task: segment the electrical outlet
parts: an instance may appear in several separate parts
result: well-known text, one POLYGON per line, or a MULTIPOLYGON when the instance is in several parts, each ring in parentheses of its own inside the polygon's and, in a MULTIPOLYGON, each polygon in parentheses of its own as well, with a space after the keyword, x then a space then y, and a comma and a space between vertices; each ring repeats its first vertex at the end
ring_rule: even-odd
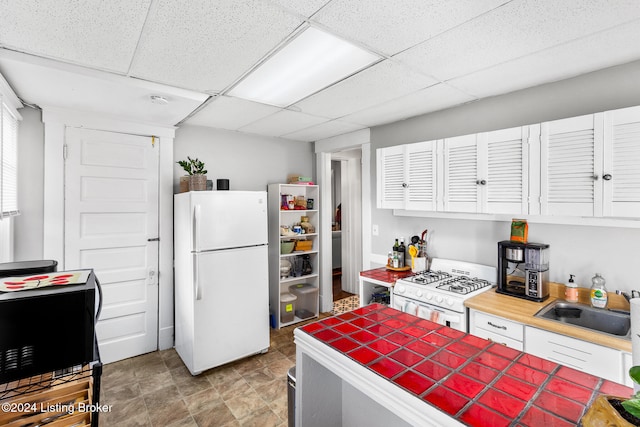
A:
POLYGON ((379 235, 379 231, 378 226, 377 224, 373 224, 372 227, 372 234, 373 236, 377 236, 379 235))

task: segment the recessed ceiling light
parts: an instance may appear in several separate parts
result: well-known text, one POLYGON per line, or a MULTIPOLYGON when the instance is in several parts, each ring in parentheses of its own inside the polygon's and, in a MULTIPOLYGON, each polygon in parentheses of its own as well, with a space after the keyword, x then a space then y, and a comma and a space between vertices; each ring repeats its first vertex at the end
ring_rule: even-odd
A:
POLYGON ((150 97, 151 103, 159 105, 167 105, 169 102, 165 97, 157 95, 150 95, 150 97))
POLYGON ((286 107, 380 60, 381 57, 337 37, 313 27, 309 27, 292 39, 289 43, 246 76, 241 82, 228 92, 228 95, 281 107, 286 107))

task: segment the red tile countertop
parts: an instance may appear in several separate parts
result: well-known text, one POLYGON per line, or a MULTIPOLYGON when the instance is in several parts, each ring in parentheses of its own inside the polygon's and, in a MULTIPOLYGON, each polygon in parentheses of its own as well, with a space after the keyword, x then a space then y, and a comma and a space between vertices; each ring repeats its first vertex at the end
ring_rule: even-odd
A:
POLYGON ((384 267, 363 271, 360 272, 360 276, 363 277, 391 284, 393 284, 398 280, 415 274, 410 270, 398 272, 399 271, 388 270, 384 267))
POLYGON ((575 426, 598 394, 629 396, 633 393, 631 388, 560 365, 523 352, 410 315, 380 304, 372 304, 341 315, 331 317, 300 327, 302 331, 350 358, 394 384, 469 426, 575 426))

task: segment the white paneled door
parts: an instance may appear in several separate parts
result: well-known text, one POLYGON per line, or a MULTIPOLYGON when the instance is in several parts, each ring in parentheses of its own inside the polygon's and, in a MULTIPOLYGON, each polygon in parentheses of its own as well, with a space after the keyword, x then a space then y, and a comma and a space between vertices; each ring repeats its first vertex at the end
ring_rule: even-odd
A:
POLYGON ((104 299, 100 318, 96 330, 102 362, 107 363, 157 350, 158 330, 158 181, 159 148, 150 137, 67 127, 65 143, 65 269, 93 268, 102 286, 104 299))

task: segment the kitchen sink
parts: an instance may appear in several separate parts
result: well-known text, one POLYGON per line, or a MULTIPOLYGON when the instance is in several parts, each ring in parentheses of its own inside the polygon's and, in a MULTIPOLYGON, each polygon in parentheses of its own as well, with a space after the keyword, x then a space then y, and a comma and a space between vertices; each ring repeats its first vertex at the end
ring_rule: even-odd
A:
POLYGON ((536 317, 572 325, 598 332, 622 338, 630 339, 630 315, 625 312, 594 308, 588 305, 557 300, 546 306, 534 315, 536 317))

